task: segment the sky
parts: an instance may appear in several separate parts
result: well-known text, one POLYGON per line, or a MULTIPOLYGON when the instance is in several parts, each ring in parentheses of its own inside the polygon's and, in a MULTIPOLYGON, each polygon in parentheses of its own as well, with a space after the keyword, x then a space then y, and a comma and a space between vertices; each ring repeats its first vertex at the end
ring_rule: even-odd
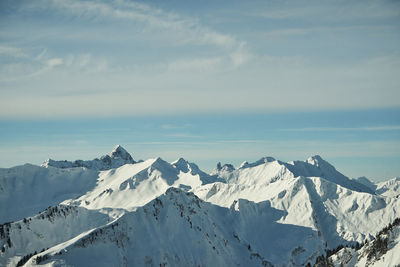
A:
POLYGON ((303 160, 318 153, 349 177, 366 176, 378 181, 400 175, 400 21, 400 1, 393 1, 190 1, 95 1, 59 0, 15 1, 2 0, 0 4, 0 167, 8 167, 28 162, 38 164, 48 158, 61 159, 90 159, 108 153, 114 145, 121 144, 138 159, 160 156, 170 161, 182 156, 209 172, 219 160, 237 165, 246 160, 251 161, 267 155, 286 161, 303 160))

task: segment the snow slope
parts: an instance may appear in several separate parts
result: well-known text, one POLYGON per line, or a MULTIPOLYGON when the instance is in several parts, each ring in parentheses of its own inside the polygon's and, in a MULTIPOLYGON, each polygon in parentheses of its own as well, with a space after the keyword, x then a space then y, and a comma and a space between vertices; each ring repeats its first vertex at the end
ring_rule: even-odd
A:
POLYGON ((65 200, 63 204, 79 205, 91 209, 97 209, 106 207, 113 208, 122 208, 128 210, 133 210, 137 207, 142 206, 165 192, 170 187, 178 187, 187 190, 198 187, 205 184, 217 181, 217 178, 209 175, 203 172, 194 164, 188 162, 181 158, 171 164, 159 158, 147 160, 136 164, 127 164, 118 168, 100 172, 97 185, 94 189, 77 199, 65 200))
MULTIPOLYGON (((400 216, 400 203, 398 199, 399 180, 395 179, 376 185, 376 189, 364 179, 350 179, 339 172, 330 164, 317 155, 303 161, 282 162, 269 156, 252 163, 245 162, 237 168, 229 164, 219 164, 210 175, 200 170, 198 166, 181 158, 171 163, 158 158, 137 162, 121 147, 117 146, 109 155, 92 161, 49 161, 41 167, 27 164, 8 169, 0 169, 0 222, 16 221, 0 225, 0 266, 45 264, 59 266, 111 266, 164 265, 183 266, 187 265, 224 266, 238 265, 245 266, 303 266, 308 263, 313 264, 319 255, 323 255, 326 249, 334 249, 340 245, 349 246, 369 240, 372 245, 374 237, 381 229, 400 216), (49 206, 54 206, 37 215, 32 216, 49 206)), ((393 234, 390 248, 385 255, 385 262, 396 262, 399 251, 397 235, 393 234)), ((356 257, 362 259, 361 253, 356 257)))
POLYGON ((101 212, 88 210, 80 207, 68 206, 59 205, 59 206, 50 207, 36 216, 25 218, 17 222, 0 225, 0 245, 1 249, 0 256, 0 266, 15 266, 19 259, 23 256, 29 253, 38 252, 70 239, 83 232, 105 224, 113 220, 112 216, 108 215, 106 211, 101 212))
POLYGON ((375 191, 377 187, 377 185, 369 179, 367 177, 363 176, 361 177, 357 177, 359 178, 353 179, 355 180, 359 183, 360 183, 368 187, 372 190, 375 191))
POLYGON ((376 192, 381 195, 391 197, 397 197, 397 199, 400 195, 400 177, 396 177, 394 178, 377 184, 376 192))
POLYGON ((95 186, 99 172, 79 167, 80 168, 62 169, 50 167, 46 168, 28 164, 7 169, 0 169, 0 223, 8 222, 18 220, 35 214, 43 210, 49 206, 54 206, 67 199, 75 198, 84 194, 95 186))
POLYGON ((309 177, 320 177, 349 189, 360 192, 374 193, 374 190, 373 190, 356 180, 350 179, 339 172, 329 163, 317 155, 309 158, 305 161, 298 161, 284 162, 277 160, 272 157, 265 157, 253 163, 243 162, 237 170, 232 165, 228 164, 223 165, 225 166, 217 165, 213 173, 224 179, 229 183, 243 183, 238 180, 243 180, 247 182, 253 182, 254 178, 266 180, 271 179, 277 179, 281 176, 278 171, 287 173, 282 176, 291 176, 296 177, 300 176, 309 177), (257 169, 258 174, 251 171, 257 169), (265 170, 259 170, 265 167, 265 170), (273 177, 272 172, 275 176, 273 177))
MULTIPOLYGON (((202 201, 193 194, 185 192, 181 189, 169 188, 166 193, 134 212, 127 213, 119 219, 111 224, 85 233, 57 246, 49 249, 38 255, 45 260, 39 264, 47 264, 79 266, 143 266, 147 265, 162 266, 263 266, 278 265, 290 262, 294 265, 302 265, 314 257, 316 251, 322 251, 323 245, 318 238, 316 232, 310 229, 298 226, 281 224, 276 222, 284 213, 271 208, 268 202, 256 203, 241 200, 231 208, 223 208, 202 201)), ((36 255, 28 262, 28 266, 36 262, 36 255)))
MULTIPOLYGON (((236 200, 240 198, 258 202, 269 200, 272 207, 287 213, 279 222, 309 227, 317 231, 323 241, 327 242, 328 248, 333 248, 343 243, 356 241, 361 242, 375 234, 378 230, 394 219, 400 214, 400 202, 393 198, 389 198, 367 193, 355 191, 320 177, 310 177, 296 176, 286 165, 278 161, 267 159, 251 165, 251 167, 241 167, 229 173, 223 173, 227 183, 218 182, 200 187, 193 190, 195 194, 204 200, 220 206, 228 207, 236 200)), ((296 168, 296 174, 306 172, 301 168, 296 168)), ((298 163, 288 164, 297 167, 298 163)), ((308 166, 302 164, 299 166, 308 166)))

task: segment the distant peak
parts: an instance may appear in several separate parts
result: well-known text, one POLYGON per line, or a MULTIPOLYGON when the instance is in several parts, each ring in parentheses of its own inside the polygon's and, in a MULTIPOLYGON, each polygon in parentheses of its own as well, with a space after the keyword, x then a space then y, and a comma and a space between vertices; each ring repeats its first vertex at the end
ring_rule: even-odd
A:
POLYGON ((220 171, 222 167, 221 162, 218 162, 216 166, 216 170, 219 171, 220 171))
POLYGON ((272 157, 267 157, 269 156, 262 158, 261 160, 265 161, 264 162, 264 163, 276 161, 276 159, 272 157))
POLYGON ((120 158, 126 160, 133 161, 133 159, 129 153, 120 145, 116 145, 113 149, 111 153, 108 155, 112 158, 120 158))
POLYGON ((164 160, 160 157, 156 157, 155 159, 154 157, 154 162, 152 163, 157 163, 164 162, 164 160))
POLYGON ((151 164, 152 167, 159 168, 164 168, 162 169, 169 168, 167 169, 172 168, 174 167, 169 163, 160 157, 155 157, 157 158, 154 158, 152 163, 151 164))
POLYGON ((236 169, 235 168, 232 164, 226 164, 222 165, 221 162, 218 162, 215 168, 212 172, 211 175, 214 175, 219 173, 220 172, 232 172, 236 169))
POLYGON ((177 165, 175 166, 182 165, 187 165, 188 163, 185 159, 181 157, 182 158, 177 159, 176 161, 172 162, 172 165, 177 165))
POLYGON ((321 156, 319 155, 316 155, 309 157, 308 161, 309 160, 323 160, 321 156))
POLYGON ((240 164, 238 168, 241 169, 239 168, 243 168, 247 166, 248 165, 249 165, 248 161, 244 161, 244 162, 240 164))
POLYGON ((315 166, 319 167, 321 165, 326 164, 331 165, 326 161, 319 155, 315 155, 310 157, 305 161, 308 163, 315 166))
POLYGON ((116 145, 113 149, 111 153, 110 152, 110 156, 118 154, 120 154, 129 153, 120 145, 116 145))

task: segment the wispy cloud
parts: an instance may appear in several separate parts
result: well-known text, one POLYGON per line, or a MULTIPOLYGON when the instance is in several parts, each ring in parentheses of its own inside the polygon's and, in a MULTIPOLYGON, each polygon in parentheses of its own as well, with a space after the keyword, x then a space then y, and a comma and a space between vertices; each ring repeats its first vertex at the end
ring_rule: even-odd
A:
POLYGON ((37 0, 17 5, 16 14, 5 19, 10 27, 4 27, 6 41, 0 48, 0 55, 8 60, 0 62, 0 83, 2 95, 0 102, 0 117, 13 118, 43 117, 110 116, 154 114, 201 113, 254 111, 263 112, 290 110, 326 110, 393 107, 398 106, 399 93, 398 89, 400 58, 394 47, 397 42, 396 35, 387 39, 366 38, 346 40, 363 29, 368 37, 371 29, 375 33, 386 27, 397 27, 386 23, 339 23, 332 25, 300 24, 294 28, 291 11, 307 14, 318 11, 318 6, 289 3, 278 4, 270 9, 258 4, 260 13, 274 11, 280 8, 289 14, 277 14, 287 20, 283 23, 266 24, 260 17, 244 16, 240 13, 249 11, 246 6, 243 10, 233 9, 225 21, 225 10, 215 10, 213 6, 208 9, 211 13, 205 16, 202 11, 190 11, 180 6, 170 6, 166 9, 157 8, 166 5, 159 2, 102 1, 54 0, 37 0), (338 32, 346 32, 345 36, 324 38, 320 34, 332 27, 338 32), (289 44, 286 40, 267 40, 270 36, 295 36, 289 44), (305 43, 302 35, 309 35, 314 37, 305 43), (222 21, 212 20, 222 15, 222 21), (347 42, 336 45, 341 39, 347 42), (379 41, 376 49, 372 44, 379 41))
POLYGON ((190 133, 173 133, 169 134, 164 135, 168 137, 181 138, 199 138, 203 136, 199 135, 198 135, 190 133))
POLYGON ((107 70, 108 62, 105 58, 95 57, 89 53, 83 54, 71 54, 54 57, 45 49, 38 54, 36 52, 16 47, 0 47, 0 54, 2 53, 9 57, 11 56, 15 58, 11 62, 0 64, 0 68, 1 72, 0 77, 0 82, 5 81, 5 82, 26 80, 30 78, 50 73, 55 67, 60 71, 76 72, 83 73, 92 73, 107 70))
POLYGON ((221 67, 224 59, 221 57, 213 57, 211 58, 194 58, 182 59, 171 62, 168 65, 168 69, 166 70, 173 72, 194 72, 192 71, 201 72, 212 72, 221 67))
POLYGON ((281 37, 291 37, 320 34, 319 35, 325 34, 324 35, 335 33, 341 33, 359 31, 371 32, 372 31, 380 31, 395 30, 395 26, 391 25, 348 25, 344 26, 331 25, 327 26, 313 26, 291 27, 287 27, 279 29, 275 29, 267 31, 257 32, 252 35, 268 39, 272 38, 281 37))
POLYGON ((171 130, 178 130, 190 128, 193 125, 189 124, 185 123, 186 124, 164 124, 160 125, 161 130, 162 129, 171 130))
POLYGON ((23 50, 17 47, 10 46, 0 45, 0 56, 4 56, 16 58, 27 58, 28 56, 23 50))
POLYGON ((400 131, 400 126, 394 125, 396 126, 384 126, 364 127, 318 127, 300 128, 280 129, 280 131, 309 132, 324 132, 345 131, 400 131))
POLYGON ((337 2, 315 1, 294 1, 287 5, 278 5, 276 6, 272 5, 266 10, 252 12, 252 15, 259 16, 268 19, 299 19, 312 20, 316 18, 320 18, 321 22, 328 21, 338 21, 342 22, 345 20, 378 19, 396 18, 400 17, 399 4, 395 1, 374 1, 368 0, 366 1, 341 1, 337 2))
POLYGON ((231 48, 240 45, 234 36, 217 32, 201 25, 198 20, 190 18, 184 17, 175 13, 170 12, 166 12, 162 10, 150 7, 149 5, 121 0, 109 2, 105 1, 87 1, 67 0, 63 1, 57 0, 44 0, 31 3, 28 9, 50 9, 55 10, 60 13, 86 19, 92 21, 127 20, 145 24, 144 25, 143 31, 155 29, 155 30, 166 31, 177 34, 182 38, 179 42, 181 44, 189 43, 204 44, 211 44, 231 48))
POLYGON ((61 58, 52 58, 48 60, 47 61, 47 65, 50 67, 54 67, 60 65, 64 64, 63 63, 63 59, 61 58))

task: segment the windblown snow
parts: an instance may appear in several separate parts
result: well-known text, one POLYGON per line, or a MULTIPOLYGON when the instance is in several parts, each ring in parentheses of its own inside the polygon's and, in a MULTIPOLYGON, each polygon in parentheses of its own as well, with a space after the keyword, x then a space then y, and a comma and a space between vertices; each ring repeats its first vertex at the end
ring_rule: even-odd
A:
POLYGON ((271 157, 265 157, 253 163, 245 162, 236 168, 232 165, 219 163, 211 174, 205 173, 195 164, 181 158, 170 163, 158 158, 136 162, 122 146, 116 146, 110 154, 94 160, 61 161, 47 160, 41 167, 28 164, 7 169, 0 169, 0 266, 7 266, 234 266, 299 266, 329 264, 333 266, 394 266, 400 263, 400 243, 398 225, 400 214, 400 179, 396 178, 376 185, 367 178, 349 179, 318 155, 303 161, 282 162, 271 157))

